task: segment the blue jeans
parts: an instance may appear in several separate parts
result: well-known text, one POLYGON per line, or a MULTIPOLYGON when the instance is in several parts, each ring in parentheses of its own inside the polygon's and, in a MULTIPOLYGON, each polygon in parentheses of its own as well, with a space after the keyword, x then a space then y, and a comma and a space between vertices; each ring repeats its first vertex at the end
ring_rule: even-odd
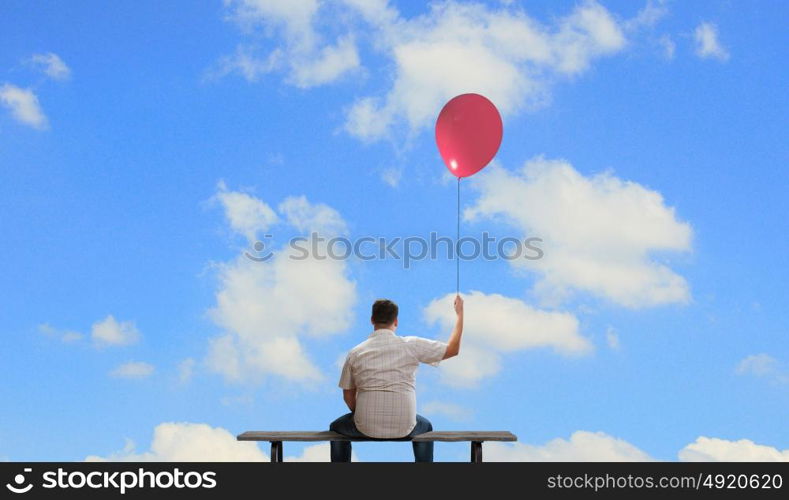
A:
MULTIPOLYGON (((424 417, 420 415, 416 415, 416 424, 413 430, 406 436, 402 438, 388 439, 370 438, 359 431, 356 426, 353 417, 353 413, 349 413, 340 417, 330 424, 330 430, 349 437, 355 438, 368 439, 372 441, 381 440, 388 440, 408 441, 412 437, 419 434, 432 431, 432 424, 424 417)), ((350 462, 352 446, 350 441, 331 441, 331 462, 350 462)), ((433 462, 433 442, 412 442, 412 444, 415 462, 433 462)))

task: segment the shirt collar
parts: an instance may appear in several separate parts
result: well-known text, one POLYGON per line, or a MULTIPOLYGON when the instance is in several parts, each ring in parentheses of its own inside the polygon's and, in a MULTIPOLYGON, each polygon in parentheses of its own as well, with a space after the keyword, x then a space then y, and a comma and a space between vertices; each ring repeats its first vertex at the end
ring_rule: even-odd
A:
POLYGON ((370 336, 370 338, 374 337, 375 336, 385 336, 389 335, 393 336, 396 334, 393 330, 385 328, 381 328, 374 331, 370 336))

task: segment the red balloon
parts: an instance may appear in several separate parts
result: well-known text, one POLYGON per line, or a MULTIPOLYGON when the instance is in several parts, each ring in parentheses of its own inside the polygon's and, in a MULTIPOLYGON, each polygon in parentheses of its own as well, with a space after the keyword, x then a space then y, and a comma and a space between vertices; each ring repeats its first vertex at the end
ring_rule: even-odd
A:
POLYGON ((441 156, 449 171, 458 178, 471 176, 486 166, 494 157, 498 150, 502 140, 503 128, 501 116, 493 103, 482 95, 471 93, 457 96, 448 101, 442 109, 436 122, 435 133, 436 142, 441 156))

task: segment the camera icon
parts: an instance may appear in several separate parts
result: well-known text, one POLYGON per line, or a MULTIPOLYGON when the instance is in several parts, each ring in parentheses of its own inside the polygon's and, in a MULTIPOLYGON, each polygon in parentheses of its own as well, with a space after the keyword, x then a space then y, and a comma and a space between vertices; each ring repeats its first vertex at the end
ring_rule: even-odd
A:
MULTIPOLYGON (((254 251, 259 255, 254 255, 248 252, 244 252, 244 255, 249 259, 256 262, 264 262, 269 260, 273 256, 272 252, 266 249, 266 242, 258 240, 253 244, 254 251), (262 256, 260 254, 264 252, 264 250, 267 250, 262 256)), ((269 234, 265 234, 263 238, 268 239, 273 236, 269 234)))
MULTIPOLYGON (((28 492, 33 488, 33 484, 23 485, 26 481, 25 475, 20 473, 14 476, 14 485, 7 483, 6 486, 11 492, 19 494, 28 492)), ((24 468, 23 472, 27 473, 32 472, 32 468, 24 468)))

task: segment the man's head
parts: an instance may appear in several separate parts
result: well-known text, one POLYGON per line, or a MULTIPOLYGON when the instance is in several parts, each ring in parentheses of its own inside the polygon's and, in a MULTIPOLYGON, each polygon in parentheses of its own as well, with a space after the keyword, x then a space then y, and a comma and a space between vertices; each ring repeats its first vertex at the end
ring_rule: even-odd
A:
POLYGON ((399 309, 397 305, 393 301, 386 299, 378 299, 373 303, 372 308, 371 322, 376 329, 386 328, 391 329, 395 329, 397 326, 397 321, 399 309))

